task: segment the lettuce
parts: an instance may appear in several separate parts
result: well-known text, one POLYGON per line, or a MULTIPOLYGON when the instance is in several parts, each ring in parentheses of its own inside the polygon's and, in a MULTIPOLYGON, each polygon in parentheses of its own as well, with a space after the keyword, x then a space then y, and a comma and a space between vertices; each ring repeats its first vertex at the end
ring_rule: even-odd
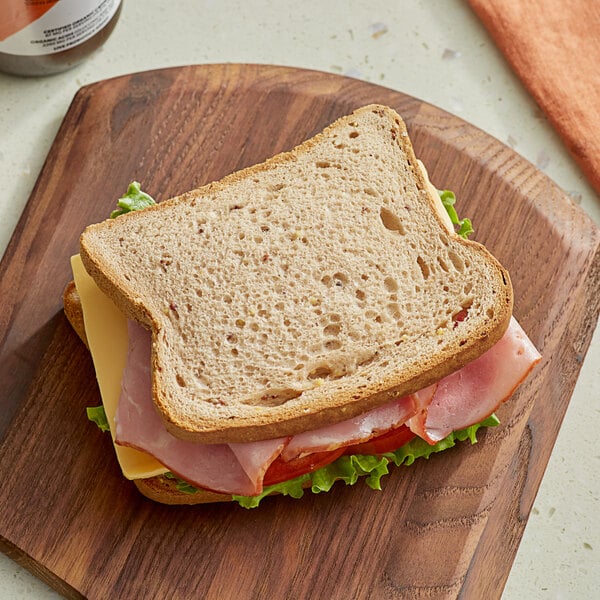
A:
POLYGON ((480 423, 452 433, 435 445, 431 445, 419 438, 415 438, 397 450, 380 456, 366 455, 358 455, 342 456, 330 464, 315 471, 284 482, 265 487, 260 495, 252 496, 233 495, 232 498, 245 508, 256 508, 263 498, 274 493, 301 498, 307 489, 313 493, 328 492, 337 480, 343 481, 348 485, 354 485, 360 478, 365 477, 365 482, 371 489, 381 490, 381 477, 389 473, 388 465, 392 463, 398 466, 402 465, 409 466, 418 458, 428 459, 432 454, 451 448, 458 442, 469 440, 473 444, 477 443, 476 434, 481 427, 497 426, 500 422, 496 416, 492 415, 480 423))
POLYGON ((105 432, 110 431, 108 420, 103 405, 93 407, 87 407, 86 411, 88 419, 93 422, 99 427, 101 431, 105 432))
POLYGON ((457 228, 456 233, 460 236, 466 239, 474 232, 471 221, 467 218, 459 219, 458 215, 454 207, 456 200, 455 194, 451 191, 447 190, 438 190, 438 193, 443 204, 452 222, 457 228))
POLYGON ((184 493, 193 494, 198 492, 199 490, 191 484, 190 484, 185 481, 178 478, 171 472, 166 472, 163 476, 168 479, 176 480, 176 486, 177 490, 184 493))
POLYGON ((431 454, 451 448, 458 442, 470 440, 471 444, 477 443, 476 433, 482 427, 490 427, 497 426, 500 422, 498 418, 494 414, 479 423, 468 427, 464 429, 453 432, 443 439, 434 445, 430 445, 420 438, 416 437, 396 451, 385 455, 387 457, 398 466, 403 465, 408 466, 414 463, 417 458, 423 458, 428 459, 431 454))
MULTIPOLYGON (((347 485, 354 485, 360 478, 365 477, 365 482, 371 489, 381 490, 381 478, 389 473, 388 465, 392 463, 398 466, 410 466, 419 458, 429 459, 430 455, 453 447, 457 442, 469 440, 473 444, 477 443, 476 433, 480 428, 497 426, 500 422, 494 414, 480 423, 452 433, 435 445, 431 445, 420 438, 416 437, 395 451, 381 455, 344 455, 333 462, 315 471, 284 482, 265 487, 262 493, 255 496, 232 495, 232 498, 245 508, 256 508, 266 496, 276 493, 298 499, 302 497, 308 488, 312 493, 328 492, 336 481, 341 480, 347 485)), ((87 417, 103 431, 110 431, 103 406, 87 408, 87 417)), ((163 476, 176 481, 176 489, 183 493, 193 494, 199 491, 196 487, 178 478, 170 471, 163 476)))
POLYGON ((141 185, 135 181, 129 184, 126 194, 117 201, 117 209, 113 210, 110 215, 110 218, 115 218, 123 214, 134 211, 141 210, 156 203, 152 197, 141 190, 141 185))

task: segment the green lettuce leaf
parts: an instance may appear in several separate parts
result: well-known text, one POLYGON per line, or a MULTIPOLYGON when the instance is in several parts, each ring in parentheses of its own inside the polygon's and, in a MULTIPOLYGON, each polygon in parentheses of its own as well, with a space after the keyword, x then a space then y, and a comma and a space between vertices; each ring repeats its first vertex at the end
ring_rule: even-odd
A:
POLYGON ((96 424, 102 432, 110 431, 108 420, 103 405, 93 407, 87 407, 86 411, 88 419, 96 424))
MULTIPOLYGON (((245 508, 256 508, 266 496, 276 493, 298 499, 302 497, 307 489, 313 493, 328 492, 336 481, 342 481, 348 485, 353 485, 364 476, 366 485, 375 490, 381 490, 381 478, 389 473, 388 464, 393 463, 398 466, 411 466, 418 457, 428 459, 431 454, 443 451, 454 446, 456 442, 469 440, 473 444, 477 443, 476 433, 480 428, 497 426, 500 422, 494 414, 480 423, 452 433, 434 446, 417 437, 395 451, 381 455, 343 455, 335 461, 315 471, 284 482, 265 487, 262 493, 255 496, 232 495, 232 498, 245 508)), ((87 408, 88 418, 95 423, 103 431, 110 431, 103 406, 87 408)), ((187 482, 178 478, 170 471, 163 476, 176 481, 176 489, 182 493, 195 494, 200 490, 187 482)))
POLYGON ((198 488, 197 488, 185 481, 178 478, 171 472, 167 472, 163 474, 167 479, 171 479, 176 480, 176 489, 183 493, 194 494, 198 492, 198 488))
POLYGON ((456 199, 455 194, 449 190, 438 190, 438 193, 443 204, 453 224, 457 226, 456 233, 460 236, 466 239, 474 232, 471 221, 467 218, 459 219, 458 215, 454 206, 456 199))
POLYGON ((156 203, 152 197, 141 190, 141 185, 135 181, 129 184, 126 194, 117 201, 118 208, 112 211, 109 218, 115 218, 123 214, 134 211, 141 210, 156 203))
POLYGON ((396 451, 384 455, 398 466, 402 465, 409 466, 418 458, 423 458, 427 459, 433 454, 453 447, 458 442, 469 440, 473 444, 477 443, 476 434, 481 427, 490 427, 497 426, 500 422, 495 413, 478 424, 453 432, 433 446, 420 438, 416 437, 396 451))
POLYGON ((363 455, 342 456, 330 464, 315 471, 288 481, 265 487, 262 493, 256 496, 246 496, 234 495, 233 499, 245 508, 256 508, 263 498, 273 493, 277 493, 295 498, 301 498, 306 490, 316 493, 329 491, 335 482, 339 480, 343 481, 348 485, 353 485, 364 476, 366 485, 375 490, 381 490, 381 477, 389 473, 388 466, 391 462, 398 466, 402 465, 409 466, 418 458, 428 459, 432 454, 453 447, 457 442, 469 440, 472 444, 477 443, 476 434, 481 427, 491 427, 499 424, 498 417, 492 415, 480 423, 452 433, 435 445, 431 445, 419 438, 415 438, 394 452, 388 453, 381 456, 363 455))

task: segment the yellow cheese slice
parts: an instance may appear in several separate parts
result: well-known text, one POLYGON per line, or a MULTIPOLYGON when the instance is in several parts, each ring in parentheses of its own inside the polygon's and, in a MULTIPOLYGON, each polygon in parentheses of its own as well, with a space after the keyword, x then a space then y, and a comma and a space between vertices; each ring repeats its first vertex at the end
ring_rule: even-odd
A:
POLYGON ((427 191, 428 191, 438 214, 438 215, 449 232, 454 233, 455 231, 454 226, 449 215, 445 208, 437 190, 430 181, 427 169, 421 161, 417 159, 417 164, 420 169, 426 184, 427 191))
MULTIPOLYGON (((120 394, 122 373, 125 366, 128 347, 127 320, 110 299, 101 292, 82 264, 80 255, 72 256, 71 263, 75 283, 81 303, 87 340, 93 360, 104 408, 111 430, 111 435, 114 443, 114 420, 120 394)), ((152 457, 142 452, 115 444, 116 455, 124 476, 129 479, 139 479, 151 477, 165 473, 167 469, 152 457)))

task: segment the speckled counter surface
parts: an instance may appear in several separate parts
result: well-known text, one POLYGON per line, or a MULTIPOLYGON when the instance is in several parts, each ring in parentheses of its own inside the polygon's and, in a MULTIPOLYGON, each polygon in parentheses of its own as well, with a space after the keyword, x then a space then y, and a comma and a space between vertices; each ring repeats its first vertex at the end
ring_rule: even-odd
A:
MULTIPOLYGON (((197 63, 231 62, 264 63, 310 68, 352 76, 393 88, 432 103, 472 123, 515 149, 560 185, 599 224, 600 203, 560 141, 465 2, 458 0, 384 0, 375 2, 306 0, 302 2, 257 0, 192 1, 126 0, 119 25, 105 46, 89 60, 73 70, 50 78, 26 79, 0 75, 0 254, 5 250, 70 101, 80 86, 113 76, 152 68, 197 63)), ((503 595, 506 600, 594 598, 600 581, 600 526, 597 513, 600 502, 600 456, 596 442, 600 424, 600 336, 596 331, 503 595)), ((58 596, 4 555, 0 554, 0 600, 22 598, 50 599, 58 596)))

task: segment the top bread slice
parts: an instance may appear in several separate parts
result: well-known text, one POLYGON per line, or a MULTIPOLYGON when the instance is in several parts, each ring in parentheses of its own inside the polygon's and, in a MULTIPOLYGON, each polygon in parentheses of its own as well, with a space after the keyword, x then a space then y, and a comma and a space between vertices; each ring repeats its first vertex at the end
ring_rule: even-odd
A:
POLYGON ((153 400, 169 431, 179 438, 205 443, 245 442, 290 435, 351 417, 432 384, 477 357, 499 340, 508 325, 512 310, 512 289, 508 273, 482 245, 458 237, 443 221, 429 183, 416 158, 401 116, 388 107, 370 104, 341 119, 291 151, 160 204, 88 227, 81 236, 81 256, 88 273, 125 314, 152 330, 153 400))

